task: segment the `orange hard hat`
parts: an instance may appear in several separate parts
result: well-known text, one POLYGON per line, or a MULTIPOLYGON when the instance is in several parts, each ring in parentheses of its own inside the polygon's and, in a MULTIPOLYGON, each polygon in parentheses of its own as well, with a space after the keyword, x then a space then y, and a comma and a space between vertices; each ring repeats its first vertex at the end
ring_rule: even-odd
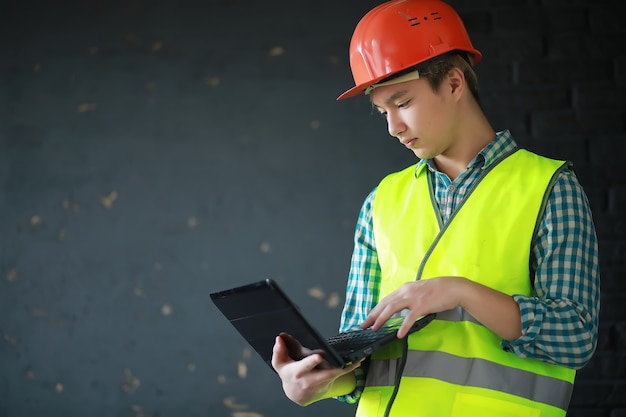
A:
POLYGON ((355 96, 363 92, 369 87, 393 75, 436 57, 454 51, 464 51, 472 55, 474 65, 482 59, 481 53, 474 48, 462 20, 451 6, 440 0, 391 0, 380 5, 371 10, 360 20, 355 29, 350 44, 350 64, 355 86, 339 96, 337 100, 355 96))

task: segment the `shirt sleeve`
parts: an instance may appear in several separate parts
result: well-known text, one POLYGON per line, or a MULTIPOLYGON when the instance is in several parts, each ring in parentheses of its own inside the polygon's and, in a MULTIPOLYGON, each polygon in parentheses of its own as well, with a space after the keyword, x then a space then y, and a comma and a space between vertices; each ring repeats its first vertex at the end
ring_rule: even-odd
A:
MULTIPOLYGON (((341 314, 340 331, 343 332, 358 328, 364 320, 378 298, 381 273, 374 241, 372 215, 372 207, 376 188, 365 199, 358 217, 354 237, 354 246, 346 290, 346 300, 341 314)), ((353 392, 347 395, 336 397, 339 401, 355 404, 363 393, 367 366, 362 366, 355 370, 356 388, 353 392)))
POLYGON ((540 223, 531 252, 531 264, 535 271, 533 296, 513 295, 520 308, 522 323, 522 337, 513 341, 503 341, 502 348, 525 358, 534 358, 576 369, 582 368, 589 362, 597 346, 600 296, 600 280, 597 237, 587 197, 573 172, 568 169, 559 174, 549 196, 543 218, 540 223))

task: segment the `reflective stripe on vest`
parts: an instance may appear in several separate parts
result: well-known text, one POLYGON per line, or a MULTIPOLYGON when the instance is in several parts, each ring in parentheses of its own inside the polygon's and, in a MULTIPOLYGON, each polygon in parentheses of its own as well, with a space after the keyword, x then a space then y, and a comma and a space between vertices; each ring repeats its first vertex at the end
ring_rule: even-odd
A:
MULTIPOLYGON (((409 351, 406 360, 403 372, 403 377, 412 377, 431 378, 458 385, 478 387, 503 392, 534 401, 550 405, 562 409, 566 409, 569 403, 573 387, 572 383, 547 376, 539 375, 526 371, 513 368, 502 369, 500 365, 482 359, 472 358, 464 358, 436 351, 409 351), (470 376, 464 379, 461 375, 470 376)), ((368 372, 380 376, 380 381, 374 377, 368 379, 368 384, 375 386, 385 386, 393 383, 387 374, 389 368, 399 369, 401 359, 390 360, 395 363, 389 364, 384 361, 372 361, 368 372)))
MULTIPOLYGON (((386 177, 379 185, 374 203, 374 235, 382 274, 380 298, 392 292, 405 282, 442 276, 462 276, 507 294, 531 295, 532 291, 529 267, 530 250, 535 229, 553 179, 565 163, 544 158, 523 150, 517 151, 486 169, 479 183, 460 205, 446 224, 442 223, 424 165, 417 172, 413 167, 386 177)), ((572 390, 575 370, 531 359, 523 359, 500 348, 501 339, 461 309, 442 313, 424 329, 408 338, 409 353, 404 355, 400 344, 374 353, 368 372, 365 390, 360 401, 356 416, 384 416, 389 402, 392 416, 453 416, 496 415, 500 417, 517 416, 564 416, 572 390), (396 374, 402 378, 396 392, 396 374)))

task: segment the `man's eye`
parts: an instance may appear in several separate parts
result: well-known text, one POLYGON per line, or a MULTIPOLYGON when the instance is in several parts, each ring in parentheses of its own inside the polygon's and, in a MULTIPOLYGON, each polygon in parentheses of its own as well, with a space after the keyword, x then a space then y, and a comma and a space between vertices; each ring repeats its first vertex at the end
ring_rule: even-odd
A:
POLYGON ((400 103, 397 107, 399 108, 403 108, 407 107, 410 103, 410 100, 408 100, 408 101, 400 103))

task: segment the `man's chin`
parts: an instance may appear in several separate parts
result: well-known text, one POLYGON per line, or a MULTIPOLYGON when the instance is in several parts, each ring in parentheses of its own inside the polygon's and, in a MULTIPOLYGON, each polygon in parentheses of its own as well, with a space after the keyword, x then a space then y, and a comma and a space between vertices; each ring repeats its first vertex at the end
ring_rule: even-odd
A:
POLYGON ((423 149, 417 148, 413 148, 412 151, 418 159, 432 159, 433 157, 433 155, 427 151, 423 149))

